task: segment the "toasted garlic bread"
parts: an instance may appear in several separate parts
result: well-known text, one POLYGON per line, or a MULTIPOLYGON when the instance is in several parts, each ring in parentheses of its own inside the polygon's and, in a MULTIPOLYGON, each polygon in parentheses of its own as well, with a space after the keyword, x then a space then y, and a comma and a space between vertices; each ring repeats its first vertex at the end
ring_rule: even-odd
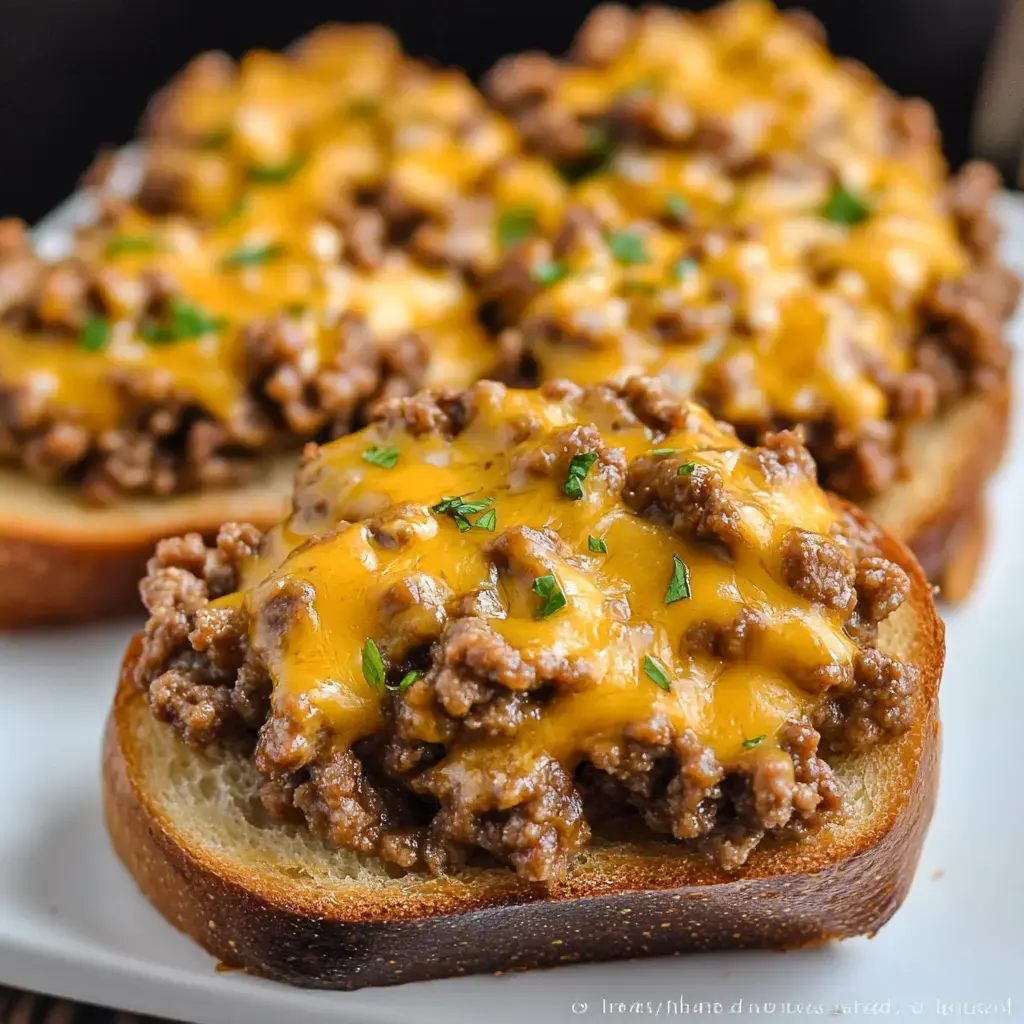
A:
POLYGON ((249 760, 226 753, 204 754, 182 745, 169 727, 156 723, 130 676, 140 641, 130 647, 108 727, 103 765, 106 821, 115 849, 147 897, 173 923, 226 964, 293 984, 344 989, 584 961, 739 947, 795 947, 876 931, 897 910, 909 888, 934 802, 939 762, 938 689, 944 655, 944 636, 923 571, 901 543, 883 537, 882 552, 905 568, 913 584, 909 601, 882 625, 880 647, 919 666, 913 725, 901 736, 834 765, 843 796, 844 816, 804 840, 759 846, 741 872, 730 876, 668 841, 596 841, 580 855, 564 883, 552 893, 522 882, 507 868, 473 869, 439 879, 416 874, 394 877, 377 859, 335 849, 304 829, 269 821, 256 795, 261 779, 249 760))
POLYGON ((287 506, 295 460, 289 456, 273 461, 244 488, 189 494, 163 499, 138 499, 103 508, 84 506, 66 491, 44 485, 13 469, 0 472, 0 628, 59 622, 85 621, 140 609, 137 585, 156 542, 166 536, 187 531, 213 534, 224 521, 243 519, 258 525, 269 525, 278 520, 287 506))

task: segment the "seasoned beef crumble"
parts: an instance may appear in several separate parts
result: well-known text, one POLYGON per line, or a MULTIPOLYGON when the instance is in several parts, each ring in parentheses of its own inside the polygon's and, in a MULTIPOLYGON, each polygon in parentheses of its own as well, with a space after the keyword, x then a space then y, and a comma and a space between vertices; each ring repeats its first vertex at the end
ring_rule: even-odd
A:
MULTIPOLYGON (((738 755, 720 759, 711 743, 652 704, 648 713, 620 722, 618 734, 586 733, 574 762, 548 754, 527 758, 516 744, 549 715, 558 696, 602 685, 603 672, 593 645, 575 651, 558 644, 527 652, 503 630, 512 591, 551 572, 570 573, 605 556, 579 551, 554 529, 502 524, 503 499, 497 500, 493 535, 468 525, 490 568, 479 588, 462 594, 424 568, 388 576, 373 613, 387 674, 377 727, 345 742, 279 680, 281 646, 312 608, 309 587, 296 575, 282 575, 271 589, 248 589, 246 600, 219 600, 253 585, 281 556, 279 535, 232 523, 209 546, 194 534, 160 543, 140 589, 150 614, 134 675, 154 714, 194 747, 225 743, 252 757, 263 778, 262 802, 273 818, 302 822, 337 845, 381 858, 401 869, 446 873, 490 858, 510 865, 523 880, 555 885, 592 835, 623 819, 705 854, 723 871, 738 871, 761 841, 806 835, 842 807, 828 759, 883 743, 909 728, 916 670, 876 649, 877 625, 900 607, 911 589, 904 569, 880 555, 877 535, 838 511, 828 536, 790 527, 781 548, 777 583, 797 606, 833 622, 852 644, 850 662, 827 660, 787 669, 808 700, 805 711, 782 722, 777 735, 750 737, 738 755), (505 743, 500 763, 450 770, 452 751, 505 743)), ((555 483, 559 501, 583 509, 561 490, 575 458, 588 456, 587 493, 608 495, 628 517, 731 566, 750 542, 736 490, 701 450, 663 449, 663 439, 700 423, 652 380, 634 379, 617 389, 552 383, 514 407, 501 385, 483 384, 464 392, 423 393, 380 406, 369 438, 393 445, 438 446, 428 464, 482 423, 507 440, 511 495, 555 483), (577 412, 576 425, 551 429, 539 401, 577 412), (648 449, 629 458, 623 437, 643 429, 648 449), (608 429, 587 422, 585 410, 595 408, 608 429)), ((759 664, 779 623, 755 606, 740 604, 733 621, 696 616, 674 643, 691 667, 709 659, 736 668, 759 664)), ((359 537, 359 523, 338 522, 333 504, 358 471, 311 448, 297 480, 292 527, 312 537, 297 553, 359 537)), ((367 551, 396 554, 447 528, 452 539, 466 536, 442 511, 430 515, 417 503, 381 507, 371 490, 351 507, 364 507, 367 551)), ((813 487, 814 465, 794 434, 779 434, 742 457, 769 489, 813 487)), ((598 613, 624 623, 644 608, 630 609, 630 594, 612 594, 598 613)), ((359 465, 360 439, 354 438, 349 458, 359 465)), ((721 444, 739 445, 721 425, 721 444)))

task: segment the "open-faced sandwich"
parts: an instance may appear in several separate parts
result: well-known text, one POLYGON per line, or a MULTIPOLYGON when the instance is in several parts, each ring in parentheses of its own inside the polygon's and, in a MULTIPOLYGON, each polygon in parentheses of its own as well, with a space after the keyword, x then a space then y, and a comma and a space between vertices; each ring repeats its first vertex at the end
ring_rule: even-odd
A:
POLYGON ((288 465, 306 440, 323 440, 359 427, 381 399, 441 383, 460 387, 486 376, 530 386, 561 377, 588 384, 654 373, 683 399, 700 401, 753 444, 770 431, 800 427, 826 487, 856 501, 915 550, 950 598, 967 592, 981 547, 985 483, 1001 452, 1009 404, 1004 322, 1016 302, 1017 282, 999 263, 989 201, 999 182, 991 169, 975 163, 950 179, 928 105, 895 97, 861 67, 831 57, 814 22, 754 0, 740 0, 703 15, 603 6, 586 22, 568 60, 530 53, 502 61, 487 78, 486 98, 458 71, 430 69, 406 57, 386 29, 323 28, 286 55, 202 56, 156 99, 147 118, 145 174, 131 201, 107 202, 98 224, 80 234, 69 259, 41 265, 14 223, 0 237, 0 452, 9 464, 0 514, 0 622, 91 616, 135 600, 130 586, 155 538, 184 528, 208 532, 227 516, 271 523, 287 493, 288 465))
POLYGON ((141 587, 150 618, 127 652, 108 731, 104 764, 106 820, 118 854, 158 910, 225 963, 292 983, 345 988, 577 961, 726 947, 795 946, 874 931, 896 910, 908 890, 933 804, 938 764, 937 692, 945 648, 929 585, 911 553, 849 504, 820 490, 813 461, 793 432, 777 432, 750 448, 698 406, 679 403, 652 379, 634 378, 620 387, 551 383, 530 392, 490 383, 387 401, 364 430, 305 452, 288 518, 267 532, 239 523, 224 524, 212 546, 196 533, 160 542, 141 587))

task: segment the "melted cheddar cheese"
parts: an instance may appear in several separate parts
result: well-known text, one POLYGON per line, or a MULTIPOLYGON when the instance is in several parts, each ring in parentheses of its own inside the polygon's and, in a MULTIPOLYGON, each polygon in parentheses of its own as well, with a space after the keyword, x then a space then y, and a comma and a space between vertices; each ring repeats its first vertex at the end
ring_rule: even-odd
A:
POLYGON ((40 303, 32 333, 0 327, 0 385, 29 388, 49 409, 100 434, 132 420, 120 384, 125 374, 154 378, 173 398, 225 423, 257 383, 246 364, 245 327, 281 313, 299 318, 321 367, 337 355, 339 321, 354 316, 382 343, 415 332, 430 355, 424 385, 464 385, 498 371, 498 348, 481 323, 481 305, 497 299, 540 381, 565 378, 584 384, 653 373, 733 423, 824 422, 847 439, 871 434, 892 415, 885 385, 913 368, 915 342, 925 327, 920 304, 935 283, 964 274, 969 262, 943 200, 946 167, 934 145, 895 145, 877 83, 846 68, 762 0, 737 0, 703 17, 662 10, 635 17, 632 38, 607 65, 562 63, 547 103, 584 125, 612 123, 623 98, 649 102, 695 130, 718 119, 740 138, 752 157, 740 172, 691 139, 614 144, 589 176, 567 181, 553 162, 524 151, 518 130, 457 71, 427 69, 404 56, 391 33, 373 27, 321 29, 286 56, 254 51, 239 62, 203 58, 160 98, 149 159, 179 192, 174 216, 154 216, 131 204, 114 224, 84 233, 76 244, 109 332, 103 345, 84 346, 59 292, 40 303), (175 340, 155 342, 139 297, 155 274, 170 280, 207 326, 175 340), (370 208, 403 243, 370 270, 349 257, 346 215, 370 208), (566 223, 582 207, 600 229, 566 242, 566 223), (863 205, 864 217, 828 216, 837 191, 863 205), (504 260, 523 264, 533 279, 503 292, 504 260), (424 259, 423 232, 440 239, 448 270, 424 259), (640 239, 639 256, 624 260, 614 244, 625 234, 640 239))
POLYGON ((512 737, 461 737, 432 771, 450 775, 488 767, 527 777, 540 758, 555 758, 569 769, 604 746, 620 742, 625 726, 663 715, 680 731, 691 728, 724 765, 741 764, 757 745, 760 755, 774 748, 776 731, 820 702, 822 689, 807 682, 816 666, 851 666, 857 648, 842 630, 842 616, 795 593, 783 581, 781 539, 792 527, 828 535, 837 517, 824 492, 799 473, 769 482, 755 450, 746 448, 695 405, 679 429, 665 435, 639 423, 609 391, 591 391, 565 399, 486 384, 475 387, 466 426, 453 438, 380 423, 320 448, 299 472, 294 513, 266 537, 261 553, 243 567, 242 589, 214 603, 246 609, 250 642, 273 680, 273 715, 290 721, 307 746, 326 735, 337 750, 383 729, 386 685, 365 672, 368 641, 380 651, 392 687, 471 600, 476 612, 540 677, 553 661, 577 663, 576 683, 558 685, 512 737), (593 463, 575 500, 566 491, 567 440, 578 427, 597 427, 605 444, 626 457, 670 460, 680 473, 715 471, 738 512, 738 542, 729 549, 683 537, 662 521, 638 515, 622 499, 622 479, 593 463), (727 662, 687 646, 687 630, 698 623, 730 624, 745 607, 763 614, 767 627, 748 660, 727 662), (466 494, 480 506, 460 524, 442 502, 466 494), (550 612, 536 582, 552 576, 565 604, 550 612), (669 585, 680 563, 689 575, 689 595, 669 601, 669 585), (389 450, 390 468, 366 461, 366 453, 389 450))

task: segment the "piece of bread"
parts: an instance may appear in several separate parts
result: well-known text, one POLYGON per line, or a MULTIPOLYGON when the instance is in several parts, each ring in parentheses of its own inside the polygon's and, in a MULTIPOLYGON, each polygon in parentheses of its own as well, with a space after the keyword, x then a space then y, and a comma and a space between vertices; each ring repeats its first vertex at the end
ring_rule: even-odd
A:
POLYGON ((287 510, 296 458, 293 454, 269 462, 246 486, 230 490, 201 492, 162 499, 131 499, 109 507, 84 506, 70 490, 44 485, 13 469, 0 471, 0 629, 46 623, 84 621, 141 609, 137 586, 158 539, 190 531, 213 535, 224 521, 243 520, 267 527, 278 521, 287 510))
POLYGON ((967 597, 979 572, 985 549, 985 491, 988 480, 999 464, 1007 442, 1012 395, 1008 379, 998 388, 964 399, 941 418, 909 429, 904 440, 912 472, 905 479, 897 481, 885 494, 864 505, 869 516, 911 547, 931 580, 939 586, 941 600, 955 604, 967 597))
POLYGON ((907 548, 886 536, 881 551, 904 567, 913 583, 910 599, 882 625, 880 647, 916 664, 921 674, 910 731, 848 760, 833 761, 844 799, 843 817, 803 841, 761 845, 738 875, 728 875, 670 841, 594 842, 582 852, 564 884, 554 894, 519 881, 509 868, 475 868, 442 879, 416 874, 397 877, 373 858, 334 848, 305 830, 269 820, 256 796, 260 779, 251 763, 236 755, 201 753, 182 744, 170 727, 156 722, 130 677, 140 640, 130 645, 108 727, 103 766, 106 821, 115 849, 146 895, 165 917, 226 964, 290 983, 342 989, 584 961, 735 947, 795 947, 877 931, 898 908, 909 888, 935 798, 939 760, 938 689, 944 655, 944 631, 934 609, 929 582, 907 548))

